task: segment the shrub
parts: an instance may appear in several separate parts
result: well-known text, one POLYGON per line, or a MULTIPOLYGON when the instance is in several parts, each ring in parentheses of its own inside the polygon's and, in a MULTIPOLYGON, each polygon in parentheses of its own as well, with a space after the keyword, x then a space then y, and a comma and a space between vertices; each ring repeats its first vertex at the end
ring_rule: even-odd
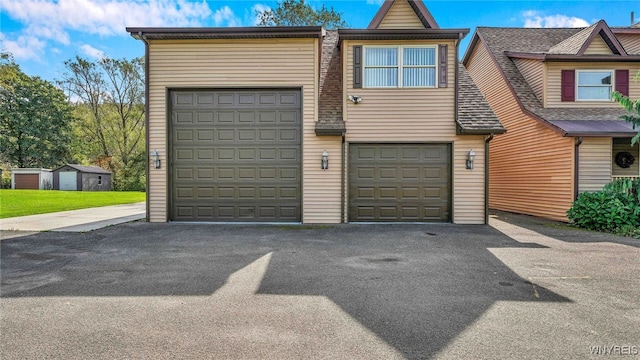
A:
POLYGON ((568 211, 567 215, 572 224, 578 227, 593 230, 608 232, 624 236, 640 237, 640 179, 622 179, 607 184, 602 191, 581 193, 568 211))

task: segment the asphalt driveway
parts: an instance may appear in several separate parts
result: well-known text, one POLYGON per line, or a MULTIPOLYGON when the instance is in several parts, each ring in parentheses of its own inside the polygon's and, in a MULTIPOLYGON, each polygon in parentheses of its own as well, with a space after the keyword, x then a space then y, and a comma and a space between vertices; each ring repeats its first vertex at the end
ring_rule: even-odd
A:
MULTIPOLYGON (((567 242, 496 218, 491 220, 493 226, 419 225, 252 226, 128 223, 86 233, 46 232, 1 241, 0 333, 2 359, 49 358, 79 359, 258 358, 412 358, 506 359, 587 358, 603 350, 637 356, 640 343, 640 252, 631 239, 610 237, 595 243, 587 231, 567 242)), ((553 231, 576 231, 552 227, 553 231)))

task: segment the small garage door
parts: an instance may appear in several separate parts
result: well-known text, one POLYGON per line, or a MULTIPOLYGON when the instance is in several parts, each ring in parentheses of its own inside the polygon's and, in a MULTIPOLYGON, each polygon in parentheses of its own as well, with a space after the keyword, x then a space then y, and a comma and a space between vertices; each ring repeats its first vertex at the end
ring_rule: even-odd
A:
POLYGON ((14 185, 15 189, 39 189, 39 174, 15 174, 14 177, 15 184, 14 185))
POLYGON ((73 171, 59 171, 59 189, 66 191, 78 191, 77 180, 77 172, 73 171))
POLYGON ((450 222, 451 156, 451 144, 351 144, 349 148, 349 221, 430 222, 450 222))
POLYGON ((301 92, 297 90, 268 90, 171 91, 171 147, 170 184, 171 200, 170 219, 176 221, 238 221, 299 222, 301 218, 301 92))

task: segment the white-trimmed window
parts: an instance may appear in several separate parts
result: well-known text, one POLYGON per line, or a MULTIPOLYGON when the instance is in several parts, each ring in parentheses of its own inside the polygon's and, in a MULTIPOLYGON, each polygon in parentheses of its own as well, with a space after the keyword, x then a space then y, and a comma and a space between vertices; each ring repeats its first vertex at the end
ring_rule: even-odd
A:
POLYGON ((611 100, 611 94, 613 90, 613 74, 615 73, 611 70, 576 70, 576 101, 607 101, 611 100))
POLYGON ((364 88, 431 88, 437 86, 437 73, 436 69, 437 51, 435 46, 383 46, 377 47, 367 45, 364 49, 364 88))

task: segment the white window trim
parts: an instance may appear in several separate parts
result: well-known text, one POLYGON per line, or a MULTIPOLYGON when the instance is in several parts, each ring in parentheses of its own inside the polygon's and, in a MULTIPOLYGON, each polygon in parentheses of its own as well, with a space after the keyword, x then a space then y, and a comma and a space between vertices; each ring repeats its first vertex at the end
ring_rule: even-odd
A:
MULTIPOLYGON (((615 70, 607 69, 585 69, 581 70, 576 68, 575 73, 575 102, 612 102, 611 94, 615 89, 615 70), (610 88, 609 99, 583 99, 579 98, 579 88, 581 87, 579 84, 579 73, 589 73, 591 72, 607 72, 611 73, 611 81, 610 88)), ((603 85, 596 86, 594 84, 592 87, 602 87, 603 85)), ((582 87, 590 87, 589 85, 582 85, 582 87)))
POLYGON ((368 45, 363 46, 362 57, 362 87, 368 89, 394 89, 398 88, 413 89, 429 89, 438 88, 438 82, 439 78, 438 73, 438 61, 439 57, 437 45, 368 45), (404 86, 403 71, 401 70, 405 67, 403 64, 403 48, 433 48, 435 52, 435 60, 434 65, 428 65, 406 66, 408 68, 434 68, 435 72, 435 77, 434 86, 404 86), (366 48, 398 48, 397 55, 398 53, 397 66, 366 66, 366 48), (366 86, 366 68, 393 68, 397 69, 398 86, 366 86))

